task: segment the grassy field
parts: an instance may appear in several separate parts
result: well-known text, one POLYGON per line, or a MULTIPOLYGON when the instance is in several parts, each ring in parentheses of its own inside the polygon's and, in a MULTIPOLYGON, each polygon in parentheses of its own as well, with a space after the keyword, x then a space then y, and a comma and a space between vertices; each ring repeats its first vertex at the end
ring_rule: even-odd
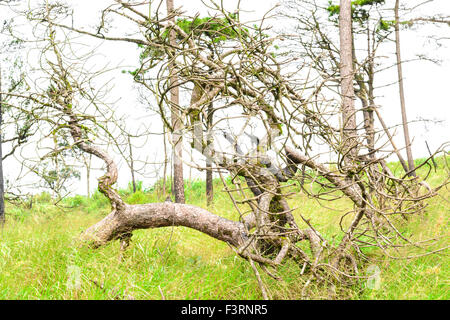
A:
MULTIPOLYGON (((96 250, 78 247, 76 241, 81 232, 110 212, 108 202, 98 192, 89 198, 78 196, 65 199, 60 207, 54 206, 49 195, 44 193, 35 197, 32 209, 22 205, 7 204, 7 222, 1 231, 0 248, 0 299, 240 299, 262 299, 254 273, 248 263, 237 257, 227 245, 198 232, 182 227, 135 231, 131 245, 119 262, 120 250, 117 241, 96 250)), ((429 255, 414 259, 398 260, 387 259, 375 250, 371 255, 371 262, 360 267, 363 271, 371 266, 379 268, 381 281, 378 287, 367 286, 365 280, 351 287, 331 289, 312 284, 308 287, 307 298, 316 299, 450 299, 448 249, 439 254, 429 255)), ((430 249, 449 246, 449 189, 442 188, 439 196, 428 201, 428 205, 423 215, 413 217, 402 229, 415 240, 424 240, 438 235, 443 236, 430 249)), ((338 229, 337 222, 340 216, 351 205, 345 199, 326 204, 332 209, 322 206, 301 192, 289 199, 291 207, 299 207, 296 211, 312 221, 323 235, 330 238, 338 229)), ((302 289, 308 277, 300 276, 300 267, 290 261, 280 268, 279 274, 285 281, 276 281, 262 273, 263 280, 273 299, 302 299, 302 289)), ((220 181, 215 181, 215 194, 213 212, 228 218, 236 219, 236 213, 226 193, 221 191, 220 181)), ((186 182, 187 203, 205 207, 204 182, 200 181, 186 182)), ((122 192, 128 203, 158 202, 156 191, 122 192)), ((450 164, 450 159, 438 158, 438 170, 430 172, 429 183, 435 186, 444 181, 447 176, 444 166, 450 164)), ((404 255, 416 255, 424 252, 416 248, 409 248, 399 251, 404 255)), ((399 165, 394 163, 390 166, 400 174, 399 165)))

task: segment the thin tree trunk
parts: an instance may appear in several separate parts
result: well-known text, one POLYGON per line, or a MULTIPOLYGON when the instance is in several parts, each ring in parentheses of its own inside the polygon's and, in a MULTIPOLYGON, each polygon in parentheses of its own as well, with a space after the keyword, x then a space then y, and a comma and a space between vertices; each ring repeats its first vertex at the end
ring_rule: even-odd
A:
MULTIPOLYGON (((207 155, 206 160, 206 191, 207 205, 208 207, 212 205, 213 203, 214 194, 213 187, 213 179, 212 164, 211 160, 207 155)), ((213 121, 213 103, 211 102, 208 107, 207 131, 207 143, 209 147, 212 143, 212 137, 211 128, 213 121)))
POLYGON ((211 162, 207 157, 206 162, 206 191, 207 205, 208 207, 212 205, 213 203, 214 194, 213 187, 213 183, 212 164, 211 162))
POLYGON ((347 165, 356 157, 358 142, 356 128, 356 115, 354 103, 354 98, 355 96, 353 84, 354 73, 353 68, 352 35, 352 25, 351 2, 350 0, 341 0, 340 3, 339 26, 340 40, 340 64, 341 84, 342 106, 342 126, 343 130, 342 134, 343 142, 343 148, 342 152, 344 156, 344 161, 347 165))
MULTIPOLYGON (((375 147, 373 115, 371 110, 371 106, 369 106, 369 93, 365 84, 364 77, 361 73, 356 72, 354 77, 359 87, 355 94, 360 100, 362 104, 362 111, 364 120, 365 138, 367 142, 368 156, 370 158, 374 158, 375 154, 375 147)), ((353 66, 354 70, 357 66, 356 54, 355 52, 354 37, 352 37, 352 42, 353 62, 354 60, 353 66)), ((370 56, 370 47, 368 47, 368 53, 370 56)), ((369 73, 369 79, 372 77, 369 73)))
POLYGON ((164 153, 164 157, 163 176, 162 187, 163 197, 165 200, 166 196, 166 191, 167 175, 168 157, 167 153, 166 136, 166 128, 164 124, 163 129, 163 135, 164 153))
POLYGON ((2 87, 1 76, 2 76, 1 69, 1 64, 0 66, 0 225, 3 225, 5 221, 5 213, 4 192, 4 186, 3 169, 2 158, 3 160, 2 149, 2 132, 1 127, 3 123, 3 118, 2 120, 3 112, 2 104, 3 102, 3 98, 1 94, 2 87))
POLYGON ((86 183, 87 189, 87 197, 90 197, 90 173, 92 160, 92 156, 93 155, 89 154, 89 160, 86 159, 86 156, 83 156, 83 157, 85 164, 86 168, 86 172, 87 184, 86 183))
POLYGON ((370 42, 370 32, 368 26, 368 55, 370 58, 368 64, 368 93, 367 91, 369 102, 369 106, 367 112, 368 120, 369 118, 370 131, 369 135, 370 135, 373 145, 372 146, 375 151, 375 119, 374 110, 376 107, 375 103, 374 90, 374 79, 375 73, 374 60, 375 50, 371 47, 370 42))
POLYGON ((410 172, 412 176, 416 176, 415 169, 414 160, 412 154, 408 125, 405 102, 403 79, 401 60, 400 42, 399 21, 399 0, 396 0, 395 5, 395 36, 396 50, 397 68, 398 76, 399 92, 401 109, 402 121, 404 136, 405 141, 409 172, 410 172))
MULTIPOLYGON (((176 107, 179 105, 179 96, 178 77, 175 73, 173 60, 171 61, 169 66, 170 78, 169 84, 171 88, 170 90, 171 112, 171 119, 173 130, 172 138, 173 146, 173 189, 176 203, 185 203, 185 201, 183 171, 182 150, 182 136, 181 131, 182 123, 180 118, 180 114, 176 107)), ((168 16, 174 11, 174 0, 167 0, 166 3, 168 16)), ((170 35, 170 45, 175 48, 176 45, 176 35, 174 30, 171 30, 170 35)), ((175 18, 173 17, 169 20, 175 23, 175 18)), ((173 57, 168 58, 172 59, 173 57)))
POLYGON ((374 108, 376 114, 383 128, 383 129, 388 137, 391 144, 394 149, 394 151, 396 154, 402 166, 406 173, 408 170, 408 168, 406 163, 399 150, 396 146, 392 136, 389 131, 389 129, 381 116, 377 108, 374 108))
MULTIPOLYGON (((365 134, 367 143, 368 155, 369 158, 375 158, 375 137, 374 122, 373 109, 374 105, 373 98, 373 90, 372 92, 374 74, 372 52, 370 44, 370 35, 369 22, 367 22, 367 54, 370 58, 368 62, 368 82, 369 90, 365 83, 363 74, 355 73, 355 80, 357 81, 359 88, 358 92, 355 94, 361 99, 364 122, 365 134)), ((354 69, 356 66, 356 54, 354 42, 354 37, 352 37, 352 43, 353 57, 355 62, 354 69)))
POLYGON ((129 150, 130 158, 130 168, 132 181, 133 193, 136 193, 136 184, 134 172, 134 163, 132 151, 132 148, 131 139, 129 135, 128 137, 129 150))
MULTIPOLYGON (((191 186, 192 186, 192 166, 189 166, 189 173, 188 180, 191 186)), ((191 147, 190 152, 190 161, 193 161, 193 150, 191 147)))
POLYGON ((433 163, 433 165, 436 173, 437 166, 438 167, 434 159, 434 158, 433 154, 432 154, 428 144, 426 140, 425 143, 430 156, 433 163))

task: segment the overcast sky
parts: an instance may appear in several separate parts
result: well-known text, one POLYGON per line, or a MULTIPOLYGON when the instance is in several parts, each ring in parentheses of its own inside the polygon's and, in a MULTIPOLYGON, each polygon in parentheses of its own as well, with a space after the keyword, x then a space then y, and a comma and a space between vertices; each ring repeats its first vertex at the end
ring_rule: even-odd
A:
MULTIPOLYGON (((424 142, 427 141, 431 149, 434 150, 449 140, 450 106, 449 98, 450 84, 449 78, 450 70, 450 41, 444 42, 444 46, 437 49, 435 45, 427 42, 426 37, 431 34, 450 38, 450 27, 445 25, 438 28, 432 26, 413 31, 402 31, 402 59, 407 60, 413 58, 417 54, 425 54, 442 59, 442 63, 438 65, 424 61, 405 64, 404 72, 407 114, 410 121, 410 133, 413 140, 413 154, 415 158, 429 156, 424 142), (440 121, 439 124, 417 120, 427 120, 440 121)), ((73 5, 75 12, 75 25, 85 27, 97 25, 99 11, 112 1, 105 0, 76 0, 78 1, 67 1, 73 5)), ((394 85, 379 91, 383 95, 377 100, 386 121, 391 127, 401 123, 400 105, 398 97, 398 87, 394 85)), ((120 99, 118 104, 126 114, 130 105, 135 106, 138 100, 131 77, 118 71, 114 76, 112 82, 117 90, 113 90, 116 99, 120 99)), ((137 57, 136 46, 125 43, 105 43, 101 48, 103 52, 103 59, 98 63, 104 63, 106 58, 112 65, 119 64, 125 65, 127 60, 137 57)), ((279 2, 274 0, 241 0, 241 17, 242 21, 257 19, 279 2)), ((416 16, 430 15, 434 13, 446 13, 450 16, 450 0, 437 0, 420 7, 414 12, 416 16)), ((175 7, 182 6, 183 10, 191 14, 199 13, 206 15, 207 11, 199 0, 175 0, 175 7)), ((123 188, 130 179, 130 175, 123 162, 118 161, 122 169, 119 176, 119 186, 123 188)), ((162 149, 162 141, 156 139, 152 141, 152 153, 160 153, 162 149)), ((398 146, 404 146, 402 128, 398 127, 395 139, 398 146)), ((237 0, 223 1, 228 9, 233 11, 236 6, 237 0)), ((392 73, 385 75, 387 82, 396 82, 396 73, 392 73)), ((76 190, 85 193, 84 173, 83 178, 76 190)), ((145 153, 142 157, 154 158, 159 155, 148 154, 149 149, 145 148, 145 153)), ((91 185, 95 186, 95 177, 101 175, 100 171, 93 175, 91 185)), ((8 166, 14 167, 13 163, 7 163, 4 170, 8 176, 8 166)), ((280 20, 275 20, 276 28, 283 29, 283 25, 279 25, 280 20)), ((160 120, 153 117, 148 121, 154 121, 156 127, 160 120)), ((133 117, 142 117, 145 113, 138 113, 133 117)), ((185 176, 187 179, 189 170, 185 168, 185 176)), ((421 2, 414 0, 407 3, 417 3, 421 2)), ((147 187, 151 182, 143 182, 147 187)), ((193 177, 198 175, 193 171, 193 177)), ((393 4, 393 0, 386 1, 393 4)))

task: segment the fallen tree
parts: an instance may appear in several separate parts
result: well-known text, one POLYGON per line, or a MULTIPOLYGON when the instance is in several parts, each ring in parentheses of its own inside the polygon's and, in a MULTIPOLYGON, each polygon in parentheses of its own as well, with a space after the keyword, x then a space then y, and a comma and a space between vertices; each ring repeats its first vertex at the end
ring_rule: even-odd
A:
MULTIPOLYGON (((172 17, 157 19, 138 11, 139 6, 115 0, 116 7, 108 7, 101 17, 114 13, 133 21, 144 30, 142 38, 127 38, 93 33, 58 23, 53 16, 59 5, 43 8, 33 17, 47 26, 45 37, 45 62, 49 90, 29 95, 16 95, 41 106, 40 114, 32 113, 37 120, 51 122, 55 131, 69 133, 71 140, 70 147, 99 158, 104 162, 106 172, 99 180, 98 189, 111 203, 111 213, 81 234, 82 242, 95 248, 120 239, 123 250, 127 247, 134 231, 140 229, 180 226, 192 228, 230 245, 239 256, 257 263, 272 277, 279 279, 269 267, 276 267, 289 258, 294 260, 314 277, 318 280, 347 282, 358 277, 358 258, 364 257, 363 247, 378 247, 387 254, 387 249, 412 244, 397 226, 399 217, 406 218, 423 210, 424 200, 435 195, 438 189, 423 191, 418 177, 396 177, 386 165, 385 157, 377 155, 384 145, 376 149, 372 138, 366 145, 358 133, 360 129, 354 124, 351 135, 341 134, 342 128, 334 126, 330 117, 341 118, 342 113, 331 106, 323 91, 329 81, 298 80, 283 72, 292 61, 278 59, 272 53, 273 45, 280 37, 270 37, 260 28, 252 28, 240 22, 238 17, 216 6, 217 15, 188 28, 173 22, 172 17), (189 146, 211 161, 213 170, 222 177, 224 171, 232 178, 224 187, 239 214, 235 221, 226 219, 200 207, 170 202, 128 205, 114 188, 119 173, 112 157, 96 143, 92 128, 101 128, 97 118, 82 110, 80 100, 85 100, 97 107, 96 95, 86 88, 91 82, 80 82, 80 74, 89 72, 74 63, 65 61, 64 48, 68 39, 56 40, 56 33, 61 29, 115 41, 125 41, 139 44, 144 51, 140 68, 133 73, 136 81, 157 97, 159 115, 169 130, 173 130, 163 105, 169 105, 168 94, 171 88, 171 73, 176 71, 180 81, 192 93, 188 106, 176 106, 184 121, 184 135, 193 139, 189 146), (351 202, 351 207, 341 218, 341 233, 338 243, 332 243, 321 234, 310 220, 303 218, 302 214, 289 206, 288 201, 294 186, 302 188, 309 196, 321 199, 347 197, 351 202), (327 146, 339 159, 330 166, 317 161, 318 154, 313 154, 311 144, 312 137, 327 146), (203 128, 217 128, 231 147, 231 151, 220 151, 203 128), (252 123, 265 129, 265 136, 261 138, 247 133, 252 123), (240 139, 245 132, 254 142, 255 150, 245 150, 240 139), (220 127, 221 123, 231 123, 240 129, 241 136, 220 127), (226 46, 214 41, 205 41, 205 31, 211 39, 222 37, 228 41, 226 46), (305 181, 322 188, 316 193, 306 190, 305 181), (147 71, 159 67, 157 85, 147 71), (176 32, 178 41, 175 45, 169 43, 168 34, 176 32), (237 203, 245 204, 248 210, 243 213, 237 203), (309 242, 309 250, 298 244, 303 241, 309 242), (212 111, 216 114, 214 122, 208 122, 212 111), (302 218, 303 228, 296 220, 296 215, 302 218), (216 115, 227 109, 228 115, 216 115), (308 91, 301 89, 307 86, 313 88, 308 91), (268 156, 273 150, 276 156, 268 156)), ((198 17, 190 17, 191 23, 198 17)), ((201 169, 202 165, 192 164, 201 169)))

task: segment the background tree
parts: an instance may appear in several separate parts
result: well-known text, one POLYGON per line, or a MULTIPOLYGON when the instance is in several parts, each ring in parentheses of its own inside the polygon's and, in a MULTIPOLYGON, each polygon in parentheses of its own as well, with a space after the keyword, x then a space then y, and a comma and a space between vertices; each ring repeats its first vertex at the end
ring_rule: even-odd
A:
POLYGON ((402 122, 403 130, 404 134, 405 146, 407 154, 408 164, 408 170, 412 176, 416 176, 415 169, 414 161, 412 153, 411 143, 409 133, 407 116, 406 111, 405 98, 403 80, 403 76, 401 54, 400 40, 399 19, 399 7, 400 1, 396 0, 394 9, 395 13, 395 35, 396 53, 397 65, 398 81, 402 122))
POLYGON ((129 160, 130 158, 129 164, 131 175, 131 180, 133 193, 135 193, 137 189, 136 188, 135 174, 134 165, 134 161, 132 149, 131 138, 132 137, 128 136, 129 154, 129 160))
MULTIPOLYGON (((178 77, 172 65, 173 62, 170 62, 169 72, 170 74, 170 98, 171 118, 173 130, 172 134, 173 152, 173 182, 172 186, 175 197, 175 202, 180 203, 185 203, 184 187, 183 168, 182 154, 183 150, 182 143, 182 133, 181 135, 182 122, 179 109, 179 85, 178 77)), ((167 10, 167 14, 171 23, 175 24, 175 19, 176 13, 174 9, 174 0, 166 0, 167 10)), ((176 35, 175 31, 171 30, 169 32, 169 43, 172 47, 176 45, 176 35)), ((173 53, 170 49, 168 52, 169 57, 173 57, 173 53)))
MULTIPOLYGON (((25 87, 24 77, 25 71, 24 71, 22 58, 19 52, 23 49, 23 45, 22 41, 12 39, 7 37, 1 42, 3 46, 0 50, 0 55, 2 59, 0 66, 0 221, 4 222, 5 218, 5 206, 4 199, 12 195, 5 184, 4 169, 4 164, 6 159, 14 156, 17 152, 36 132, 35 121, 30 114, 23 112, 23 108, 27 106, 28 102, 24 102, 19 108, 12 108, 11 104, 14 100, 14 94, 25 87), (8 93, 8 95, 3 94, 2 91, 8 93)), ((9 25, 9 21, 4 21, 0 35, 7 31, 9 25)), ((24 196, 17 193, 13 198, 24 196)), ((18 187, 17 182, 14 187, 18 187)), ((16 1, 6 2, 13 3, 16 1)))

